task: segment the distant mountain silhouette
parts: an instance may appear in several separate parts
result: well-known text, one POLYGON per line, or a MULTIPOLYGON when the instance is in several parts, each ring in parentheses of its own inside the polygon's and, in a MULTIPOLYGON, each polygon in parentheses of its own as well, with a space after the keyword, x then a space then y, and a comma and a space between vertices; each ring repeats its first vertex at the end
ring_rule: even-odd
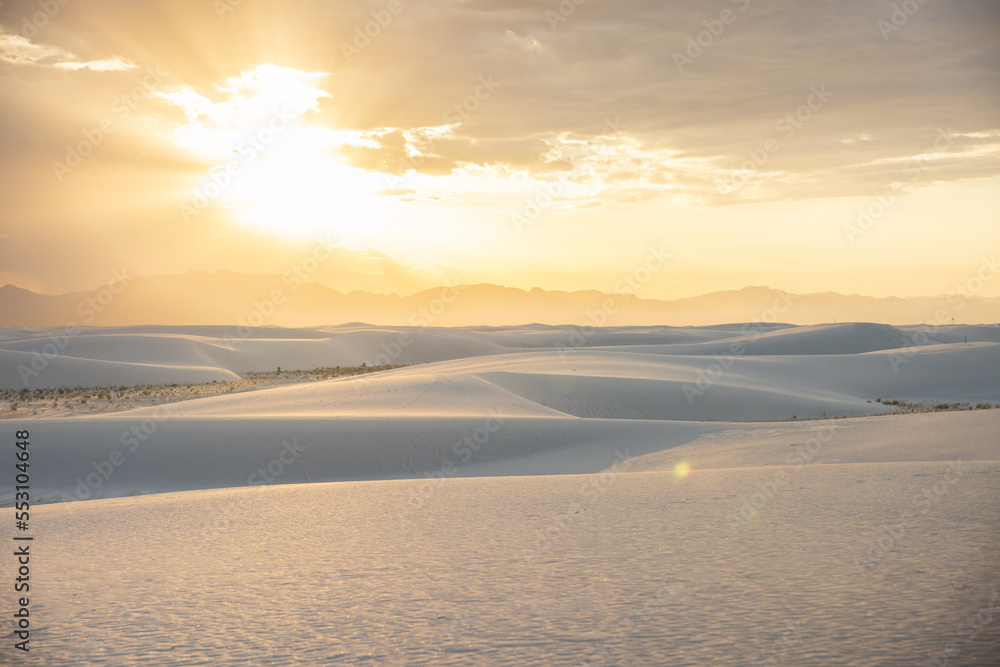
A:
POLYGON ((506 325, 531 323, 621 326, 628 325, 707 325, 764 320, 802 325, 836 321, 864 321, 901 325, 931 322, 980 324, 1000 322, 1000 298, 923 297, 905 298, 877 298, 828 292, 797 295, 762 287, 715 292, 692 298, 659 300, 587 290, 575 292, 521 289, 485 284, 433 288, 407 296, 353 291, 346 294, 317 283, 292 283, 279 276, 241 274, 223 270, 212 273, 192 272, 178 275, 140 276, 90 292, 44 295, 11 285, 0 288, 0 326, 89 326, 229 324, 295 326, 317 326, 356 322, 389 325, 438 326, 506 325))

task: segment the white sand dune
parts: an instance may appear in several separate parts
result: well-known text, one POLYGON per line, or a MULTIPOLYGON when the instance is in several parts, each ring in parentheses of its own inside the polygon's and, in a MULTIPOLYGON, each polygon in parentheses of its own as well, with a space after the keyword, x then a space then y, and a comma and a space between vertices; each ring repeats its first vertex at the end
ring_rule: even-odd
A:
POLYGON ((321 383, 185 402, 163 408, 167 414, 179 416, 272 415, 294 416, 298 414, 340 416, 375 415, 454 416, 484 415, 484 407, 508 410, 511 415, 562 415, 614 419, 751 421, 877 414, 892 410, 874 401, 878 398, 932 401, 1000 401, 997 370, 1000 366, 1000 345, 978 343, 966 345, 934 345, 853 355, 743 355, 730 357, 637 353, 633 347, 581 348, 568 352, 552 350, 481 356, 409 367, 372 376, 345 378, 321 383))
MULTIPOLYGON (((672 339, 673 330, 642 328, 599 331, 607 345, 569 346, 576 330, 545 327, 417 331, 356 325, 313 331, 286 332, 225 347, 226 330, 201 328, 187 336, 178 330, 89 333, 73 338, 35 379, 53 386, 121 384, 130 377, 196 381, 235 379, 235 369, 262 368, 307 359, 316 365, 357 363, 360 355, 374 356, 390 342, 398 345, 395 363, 452 354, 460 357, 373 374, 186 401, 167 405, 71 419, 40 420, 31 427, 52 443, 35 481, 37 491, 51 498, 92 498, 253 484, 253 472, 281 454, 283 443, 296 443, 296 458, 282 482, 397 478, 435 473, 448 461, 463 468, 448 475, 469 474, 468 464, 507 462, 520 472, 520 458, 545 455, 556 464, 537 472, 594 472, 592 461, 567 454, 573 465, 558 462, 560 452, 582 447, 605 457, 608 446, 629 447, 632 456, 674 447, 717 427, 709 423, 764 422, 876 415, 896 410, 878 401, 1000 403, 1000 343, 985 342, 912 345, 911 336, 891 326, 853 324, 822 327, 784 327, 752 337, 732 338, 731 329, 684 330, 682 338, 702 341, 633 345, 635 339, 672 339), (819 344, 829 344, 835 354, 813 354, 819 344), (189 470, 176 461, 198 461, 189 470), (482 442, 466 443, 476 433, 482 442)), ((38 339, 29 336, 4 342, 2 353, 20 360, 38 339)))
POLYGON ((730 530, 727 519, 756 486, 770 479, 758 469, 707 471, 680 481, 665 473, 618 475, 599 494, 589 485, 600 476, 518 477, 455 480, 436 488, 423 507, 400 520, 398 508, 408 506, 422 483, 411 480, 225 490, 48 506, 37 517, 47 549, 38 574, 43 628, 37 632, 39 664, 144 664, 448 664, 820 665, 929 664, 933 656, 949 656, 951 665, 993 664, 1000 633, 987 614, 998 605, 991 584, 997 581, 995 515, 969 507, 997 508, 996 465, 968 464, 961 480, 893 540, 885 557, 873 552, 872 567, 865 568, 868 546, 913 508, 909 501, 943 479, 949 466, 940 464, 818 466, 799 470, 753 521, 730 530))
MULTIPOLYGON (((188 326, 86 328, 73 336, 58 328, 0 327, 0 389, 83 386, 106 386, 121 379, 121 373, 88 369, 87 376, 81 378, 80 363, 99 361, 140 364, 135 374, 137 384, 160 382, 158 376, 145 379, 148 365, 174 367, 181 376, 190 369, 190 382, 204 381, 203 368, 217 367, 223 374, 272 371, 279 367, 290 369, 362 365, 415 364, 532 349, 650 345, 660 352, 662 346, 694 345, 731 338, 741 327, 672 328, 630 327, 589 330, 573 327, 530 325, 519 327, 432 328, 424 327, 377 327, 359 323, 312 329, 188 326), (23 365, 30 372, 18 373, 18 367, 23 365)), ((698 351, 678 346, 676 354, 713 353, 708 347, 698 351)), ((750 332, 768 331, 788 325, 754 325, 750 332)))
MULTIPOLYGON (((893 415, 879 399, 1000 404, 1000 347, 995 327, 915 328, 845 324, 814 327, 769 326, 762 332, 739 325, 690 329, 631 327, 594 330, 541 326, 421 330, 353 325, 307 330, 262 329, 233 345, 231 329, 152 327, 89 331, 71 340, 34 379, 36 386, 115 386, 127 378, 223 378, 254 370, 355 365, 384 353, 395 364, 418 364, 383 372, 90 416, 7 421, 8 428, 31 430, 33 501, 32 520, 45 556, 39 557, 34 664, 591 664, 934 664, 992 664, 1000 646, 1000 531, 1000 409, 893 415)), ((14 363, 31 357, 51 331, 0 330, 0 381, 22 387, 14 363)), ((1 488, 0 501, 11 503, 13 490, 1 488)))
POLYGON ((52 387, 97 386, 183 382, 223 381, 238 373, 273 371, 279 367, 290 369, 362 365, 409 364, 500 352, 504 347, 474 335, 464 335, 447 330, 393 330, 374 327, 357 328, 341 327, 332 333, 316 330, 247 329, 216 327, 129 327, 104 330, 89 330, 70 336, 59 330, 30 330, 15 336, 8 328, 0 345, 0 388, 9 389, 52 387), (127 368, 109 367, 102 369, 97 362, 139 365, 130 377, 127 368), (172 372, 149 370, 150 365, 172 369, 172 372), (216 369, 215 375, 206 374, 206 369, 216 369))
MULTIPOLYGON (((37 664, 173 665, 178 664, 488 664, 607 665, 930 664, 993 665, 1000 641, 996 515, 1000 505, 997 410, 780 424, 658 424, 677 446, 634 441, 635 453, 659 449, 623 463, 612 451, 624 442, 545 442, 550 451, 470 465, 465 478, 270 485, 41 506, 33 512, 39 543, 35 614, 45 622, 35 633, 37 664)), ((192 447, 171 461, 189 479, 218 463, 192 447)), ((305 480, 303 469, 290 465, 282 481, 305 480)), ((221 446, 241 447, 239 432, 221 446)), ((355 440, 355 453, 369 444, 355 440)))
POLYGON ((210 365, 163 363, 144 363, 133 360, 122 361, 60 355, 38 362, 32 353, 15 350, 0 349, 0 389, 32 389, 50 387, 86 387, 129 386, 143 384, 156 384, 220 382, 238 379, 237 374, 214 364, 210 365))

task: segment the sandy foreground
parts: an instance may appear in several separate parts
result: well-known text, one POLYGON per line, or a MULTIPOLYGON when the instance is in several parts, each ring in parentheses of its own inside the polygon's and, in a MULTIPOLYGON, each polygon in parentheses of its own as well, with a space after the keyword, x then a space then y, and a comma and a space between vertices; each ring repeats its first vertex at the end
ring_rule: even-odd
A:
MULTIPOLYGON (((94 329, 66 340, 56 355, 41 352, 58 330, 0 329, 0 389, 37 389, 240 382, 250 373, 396 364, 403 368, 137 407, 122 405, 62 413, 0 419, 6 463, 0 501, 11 505, 16 430, 31 432, 31 651, 23 655, 6 635, 0 662, 46 665, 303 664, 996 665, 1000 643, 1000 327, 897 328, 870 324, 817 326, 583 329, 564 327, 417 329, 350 326, 306 330, 260 329, 238 341, 223 327, 94 329)), ((13 580, 17 565, 10 549, 4 549, 4 580, 13 580)), ((7 581, 2 602, 6 619, 18 605, 7 581)))

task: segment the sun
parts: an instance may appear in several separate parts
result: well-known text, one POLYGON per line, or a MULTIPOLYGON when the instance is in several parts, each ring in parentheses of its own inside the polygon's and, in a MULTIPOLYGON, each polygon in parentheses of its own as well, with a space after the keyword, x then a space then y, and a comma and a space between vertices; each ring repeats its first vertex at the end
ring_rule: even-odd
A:
POLYGON ((351 166, 338 152, 346 145, 364 145, 367 139, 357 132, 338 130, 317 122, 321 100, 332 97, 321 85, 328 75, 263 64, 201 91, 184 86, 159 94, 160 99, 183 110, 187 121, 173 130, 171 140, 207 166, 204 173, 194 175, 196 183, 188 208, 200 210, 210 205, 224 208, 234 222, 254 226, 279 235, 300 236, 334 232, 346 238, 374 231, 388 218, 392 202, 378 193, 387 190, 387 177, 351 166))
POLYGON ((277 134, 272 142, 259 151, 250 145, 245 152, 236 148, 234 155, 239 171, 234 177, 232 185, 220 195, 219 204, 227 209, 235 221, 284 235, 298 236, 333 231, 347 235, 369 232, 384 221, 389 212, 387 204, 377 192, 384 187, 378 175, 351 166, 331 149, 335 133, 322 127, 289 127, 277 134))

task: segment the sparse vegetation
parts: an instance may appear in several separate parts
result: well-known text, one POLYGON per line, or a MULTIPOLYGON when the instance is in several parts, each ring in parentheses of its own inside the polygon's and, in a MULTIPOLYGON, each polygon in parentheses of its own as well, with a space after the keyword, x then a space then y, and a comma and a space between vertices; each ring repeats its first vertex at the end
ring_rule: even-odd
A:
POLYGON ((886 400, 876 399, 884 405, 894 407, 892 414, 903 414, 974 410, 979 409, 991 409, 1000 408, 1000 404, 994 405, 990 403, 981 402, 974 405, 968 402, 941 402, 933 404, 916 402, 912 403, 899 400, 886 400))
MULTIPOLYGON (((907 402, 901 400, 876 398, 875 402, 892 408, 891 412, 882 412, 881 415, 891 415, 923 413, 981 410, 1000 409, 1000 403, 994 404, 986 402, 981 402, 974 404, 970 402, 943 402, 933 403, 929 401, 925 403, 917 402, 907 402)), ((825 412, 819 417, 808 417, 800 418, 794 415, 789 420, 803 420, 842 419, 860 416, 856 414, 852 415, 829 415, 825 412)), ((868 403, 873 402, 868 399, 868 403)))
MULTIPOLYGON (((212 396, 258 390, 280 385, 331 380, 339 378, 380 372, 402 367, 403 365, 368 366, 364 364, 356 367, 318 367, 307 370, 282 370, 267 372, 251 372, 234 381, 213 381, 204 383, 97 387, 98 388, 66 387, 42 389, 0 390, 0 419, 18 417, 28 414, 43 417, 88 413, 113 412, 212 396)), ((878 397, 873 401, 893 409, 881 414, 903 414, 951 411, 1000 409, 1000 403, 942 402, 933 403, 909 402, 878 397)), ((838 419, 856 415, 829 415, 824 412, 822 417, 804 417, 792 416, 790 420, 811 419, 838 419)))
POLYGON ((40 417, 63 416, 82 413, 111 412, 181 401, 190 399, 257 390, 285 384, 320 381, 390 370, 403 365, 363 366, 353 367, 319 367, 308 370, 280 370, 273 372, 250 372, 238 380, 226 382, 213 381, 204 383, 97 387, 93 388, 75 387, 71 388, 63 387, 40 389, 0 390, 0 419, 21 416, 27 411, 40 417), (66 399, 60 404, 59 398, 66 399))

